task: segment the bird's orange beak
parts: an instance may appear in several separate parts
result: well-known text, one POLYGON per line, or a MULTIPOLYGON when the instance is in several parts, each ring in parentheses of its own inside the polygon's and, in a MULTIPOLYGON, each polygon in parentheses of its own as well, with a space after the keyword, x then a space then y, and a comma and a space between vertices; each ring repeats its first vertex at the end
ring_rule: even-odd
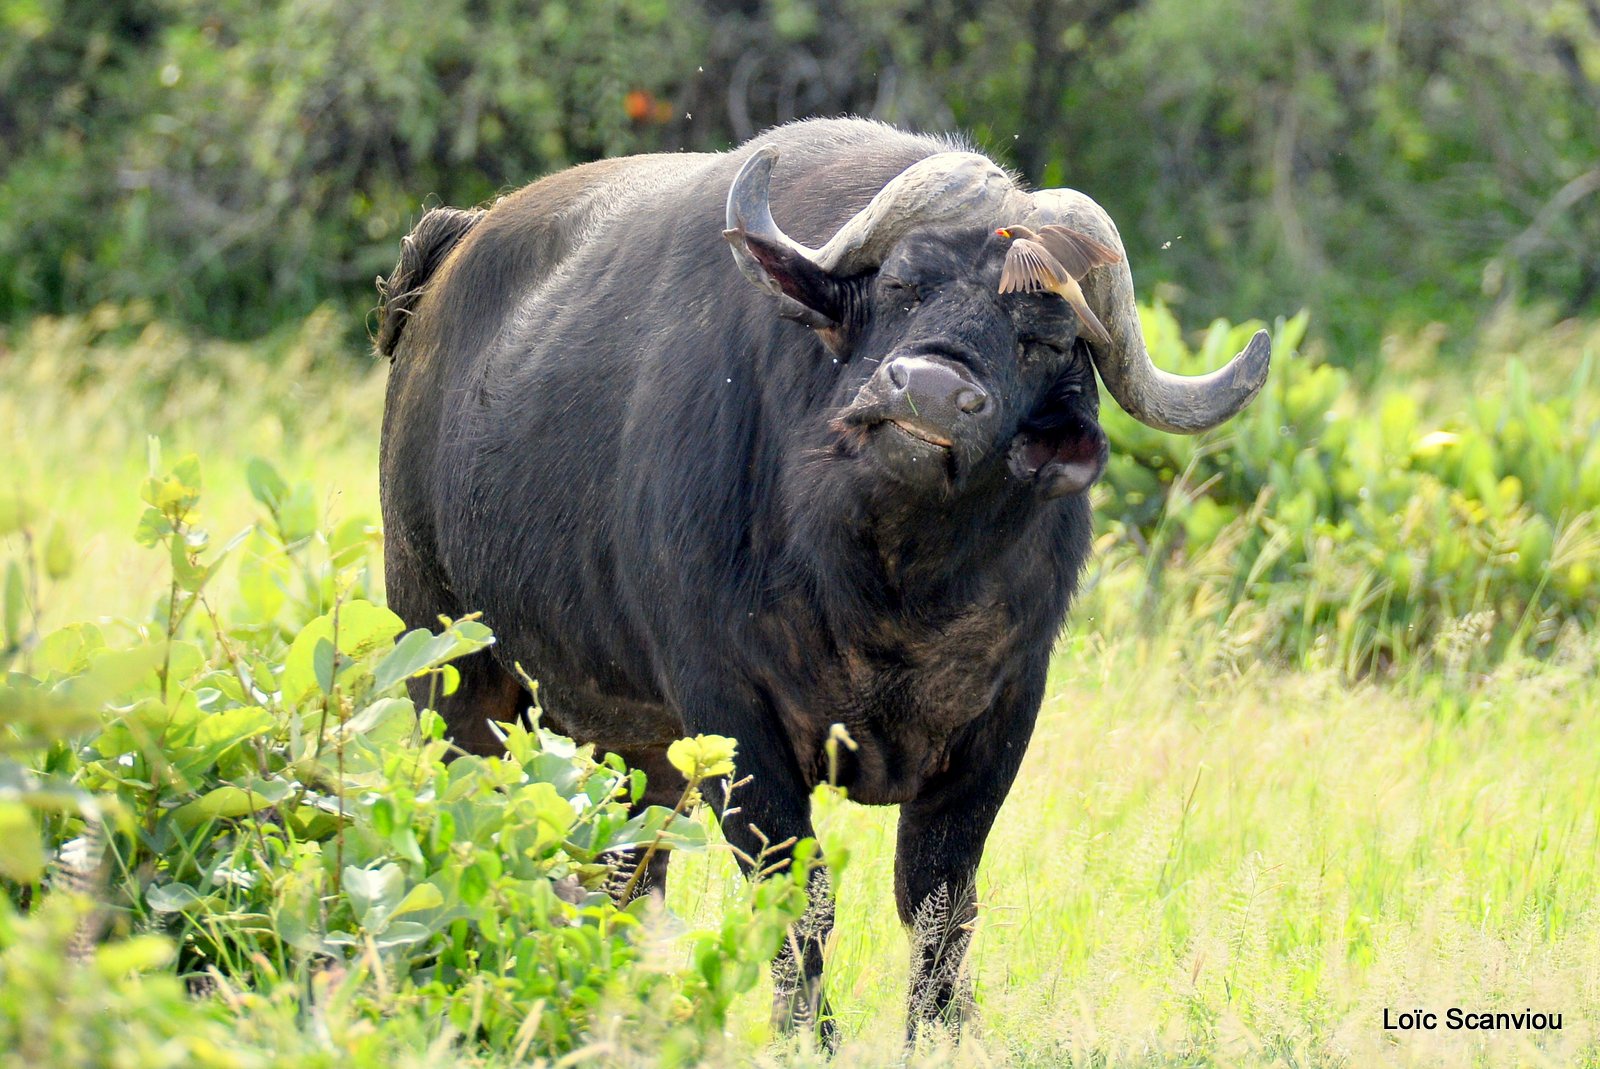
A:
POLYGON ((1012 235, 1009 228, 1002 227, 997 229, 994 233, 1004 238, 1011 239, 1012 235))

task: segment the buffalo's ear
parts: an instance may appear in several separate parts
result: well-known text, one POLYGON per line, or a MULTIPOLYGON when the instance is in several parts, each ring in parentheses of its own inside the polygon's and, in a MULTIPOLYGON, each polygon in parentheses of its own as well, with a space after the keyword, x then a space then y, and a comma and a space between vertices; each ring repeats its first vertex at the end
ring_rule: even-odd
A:
POLYGON ((816 329, 831 347, 835 346, 844 314, 846 285, 795 250, 752 233, 742 227, 724 231, 724 236, 730 243, 746 251, 760 273, 759 285, 780 299, 779 315, 816 329))

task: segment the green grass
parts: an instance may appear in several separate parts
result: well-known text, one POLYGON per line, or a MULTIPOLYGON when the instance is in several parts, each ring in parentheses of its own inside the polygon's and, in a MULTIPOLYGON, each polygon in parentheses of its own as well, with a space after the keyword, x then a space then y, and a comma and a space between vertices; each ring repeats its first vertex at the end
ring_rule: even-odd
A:
POLYGON ((292 480, 310 480, 324 496, 318 503, 325 519, 379 518, 376 465, 386 367, 345 350, 331 313, 321 313, 256 345, 194 340, 140 311, 106 308, 82 318, 38 319, 0 340, 0 450, 9 458, 0 471, 0 493, 20 493, 35 509, 66 524, 81 558, 80 568, 52 591, 46 609, 54 625, 103 616, 142 616, 166 586, 161 560, 131 539, 144 506, 135 491, 147 471, 146 435, 158 434, 167 458, 198 452, 205 459, 205 524, 221 539, 251 524, 259 512, 245 485, 245 461, 254 454, 267 457, 292 480))
MULTIPOLYGON (((1089 634, 1063 644, 1037 734, 993 835, 980 876, 980 923, 971 958, 983 1019, 960 1064, 1075 1065, 1592 1065, 1600 1010, 1600 780, 1600 643, 1589 640, 1559 664, 1504 671, 1469 693, 1344 685, 1333 673, 1260 670, 1225 678, 1189 671, 1180 646, 1089 634), (1564 1012, 1564 1030, 1538 1048, 1522 1034, 1429 1033, 1396 1042, 1380 1028, 1383 1007, 1550 1009, 1564 1012)), ((828 800, 820 807, 819 833, 851 853, 839 885, 839 926, 829 966, 852 1057, 871 1064, 895 1059, 908 945, 893 915, 891 882, 894 813, 828 800)), ((692 918, 715 909, 733 871, 693 857, 675 874, 669 907, 692 918)))
MULTIPOLYGON (((991 839, 979 880, 980 918, 969 964, 978 989, 979 1019, 958 1048, 930 1046, 910 1062, 928 1066, 1600 1066, 1600 634, 1568 628, 1547 658, 1510 660, 1485 673, 1446 673, 1418 664, 1387 679, 1350 680, 1336 666, 1289 669, 1256 658, 1251 643, 1198 609, 1143 628, 1136 599, 1143 570, 1117 554, 1091 569, 1084 600, 1062 641, 1033 745, 991 839), (1382 1011, 1421 1007, 1562 1012, 1561 1033, 1383 1032, 1382 1011)), ((104 312, 105 323, 39 322, 0 351, 0 443, 13 458, 0 477, 69 527, 82 562, 44 601, 45 629, 83 618, 146 617, 167 583, 161 556, 132 543, 148 431, 159 431, 169 457, 196 448, 205 458, 207 524, 220 541, 255 518, 243 474, 248 455, 269 455, 290 477, 314 479, 333 517, 376 516, 376 447, 384 370, 341 357, 312 324, 268 342, 275 366, 246 346, 191 342, 125 313, 104 312)), ((908 947, 892 905, 894 810, 859 807, 819 790, 818 836, 840 866, 838 927, 829 950, 830 992, 846 1041, 834 1065, 900 1065, 908 947)), ((289 988, 190 1001, 169 990, 159 1008, 197 1036, 236 1043, 238 1065, 516 1065, 512 1051, 464 1044, 441 1022, 398 1004, 379 1020, 289 988)), ((717 851, 676 859, 666 911, 651 927, 650 960, 680 967, 687 951, 673 933, 713 925, 741 886, 730 857, 717 851)), ((719 1064, 811 1065, 818 1056, 770 1042, 765 986, 739 1001, 719 1064)), ((651 1065, 657 1050, 603 1019, 590 1045, 561 1065, 651 1065)), ((89 984, 61 1005, 90 1015, 105 990, 89 984)), ((26 977, 0 975, 0 1000, 21 999, 26 977)), ((218 600, 231 598, 232 568, 222 577, 218 600)))

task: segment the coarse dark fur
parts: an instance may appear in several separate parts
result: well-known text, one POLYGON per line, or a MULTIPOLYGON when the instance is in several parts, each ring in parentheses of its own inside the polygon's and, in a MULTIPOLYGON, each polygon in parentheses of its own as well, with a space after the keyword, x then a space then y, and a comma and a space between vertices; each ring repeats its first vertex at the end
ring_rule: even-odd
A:
MULTIPOLYGON (((757 142, 781 149, 770 196, 776 221, 797 240, 818 246, 904 167, 950 145, 861 120, 786 125, 729 154, 639 156, 572 168, 503 198, 487 212, 425 215, 389 284, 378 349, 393 356, 381 456, 389 602, 411 627, 481 610, 498 643, 463 666, 461 687, 442 709, 455 739, 470 751, 496 748, 486 721, 514 719, 527 701, 510 668, 518 662, 538 681, 547 724, 647 769, 651 800, 672 802, 682 784, 664 760, 665 746, 685 734, 718 733, 737 738, 739 787, 724 830, 742 851, 810 834, 809 790, 827 777, 830 725, 843 724, 858 749, 839 748, 838 782, 860 803, 901 805, 895 888, 901 919, 935 924, 914 942, 913 1017, 958 1015, 966 997, 960 967, 975 910, 974 876, 987 834, 1023 757, 1044 691, 1047 662, 1091 541, 1087 488, 1105 464, 1092 369, 1065 304, 1045 294, 997 294, 1004 242, 985 228, 911 232, 876 271, 852 279, 822 277, 768 249, 754 250, 789 292, 839 324, 822 332, 776 317, 776 303, 739 274, 721 232, 728 187, 757 142), (911 367, 986 395, 977 414, 927 415, 889 383, 911 367)), ((820 1012, 821 951, 830 912, 819 900, 817 915, 777 964, 779 1016, 803 1021, 820 1012)))

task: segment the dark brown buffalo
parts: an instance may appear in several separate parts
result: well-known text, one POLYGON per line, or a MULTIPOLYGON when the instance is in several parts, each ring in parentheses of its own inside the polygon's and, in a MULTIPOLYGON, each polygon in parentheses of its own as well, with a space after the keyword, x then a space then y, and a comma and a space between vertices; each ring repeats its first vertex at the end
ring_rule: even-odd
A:
MULTIPOLYGON (((673 801, 681 784, 664 760, 665 746, 686 734, 717 733, 737 738, 739 788, 723 830, 743 853, 810 834, 809 791, 829 775, 829 730, 841 723, 858 748, 839 750, 838 781, 856 802, 901 805, 895 886, 901 920, 922 925, 914 944, 911 1019, 957 1016, 967 997, 960 969, 975 912, 974 877, 987 835, 1025 752, 1043 694, 1049 657, 1091 542, 1088 488, 1104 469, 1107 442, 1097 422, 1096 370, 1119 405, 1147 424, 1184 433, 1209 428, 1242 409, 1263 383, 1270 354, 1264 333, 1220 372, 1190 380, 1154 369, 1142 341, 1126 262, 1095 267, 1081 283, 1111 342, 1087 344, 1069 304, 1051 293, 998 293, 1007 242, 996 227, 1060 223, 1122 253, 1115 225, 1090 199, 1066 189, 1028 193, 984 156, 870 122, 844 120, 793 123, 726 154, 655 155, 603 161, 552 175, 479 211, 433 210, 420 221, 387 285, 377 348, 393 358, 380 460, 390 603, 411 626, 481 610, 499 642, 462 666, 461 687, 442 710, 459 745, 480 752, 496 748, 487 722, 515 718, 527 700, 511 668, 518 662, 537 678, 547 723, 648 770, 653 801, 673 801)), ((784 1022, 825 1019, 820 956, 832 912, 823 876, 813 887, 813 912, 775 964, 778 1016, 784 1022)))

